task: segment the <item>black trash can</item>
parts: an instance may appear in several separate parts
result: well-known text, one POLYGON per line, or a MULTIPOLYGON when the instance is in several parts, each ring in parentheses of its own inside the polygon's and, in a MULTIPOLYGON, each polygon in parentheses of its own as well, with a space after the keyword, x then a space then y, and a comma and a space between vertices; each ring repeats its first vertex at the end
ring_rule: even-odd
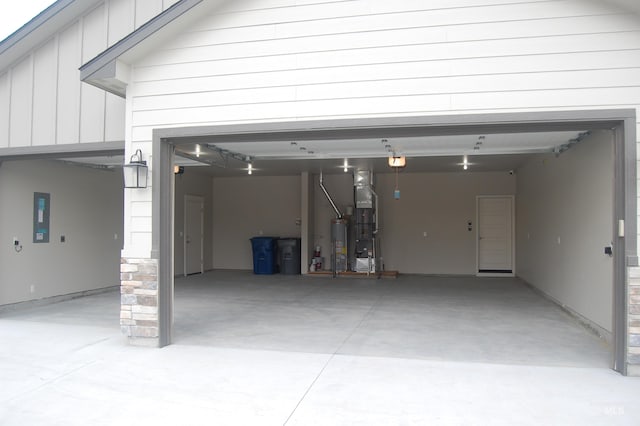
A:
POLYGON ((301 274, 301 238, 282 238, 277 241, 280 270, 282 274, 294 275, 301 274))
POLYGON ((278 238, 274 237, 251 237, 253 256, 254 274, 273 274, 277 272, 277 244, 278 238))

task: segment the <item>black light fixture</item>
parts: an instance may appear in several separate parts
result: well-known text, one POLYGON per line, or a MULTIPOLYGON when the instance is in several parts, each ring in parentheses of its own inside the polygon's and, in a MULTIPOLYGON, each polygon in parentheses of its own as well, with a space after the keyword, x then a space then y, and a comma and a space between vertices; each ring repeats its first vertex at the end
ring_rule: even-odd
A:
POLYGON ((148 172, 147 162, 142 160, 142 151, 138 148, 132 156, 131 156, 129 164, 123 165, 123 169, 125 188, 147 188, 148 172))

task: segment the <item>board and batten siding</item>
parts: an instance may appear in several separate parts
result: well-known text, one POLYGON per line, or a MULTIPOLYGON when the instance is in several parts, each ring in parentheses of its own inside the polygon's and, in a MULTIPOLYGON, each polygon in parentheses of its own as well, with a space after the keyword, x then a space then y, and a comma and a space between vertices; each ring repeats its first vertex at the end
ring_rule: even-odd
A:
POLYGON ((0 148, 7 148, 124 140, 125 118, 125 100, 80 81, 79 67, 177 1, 173 0, 106 0, 53 35, 7 69, 0 70, 0 148))

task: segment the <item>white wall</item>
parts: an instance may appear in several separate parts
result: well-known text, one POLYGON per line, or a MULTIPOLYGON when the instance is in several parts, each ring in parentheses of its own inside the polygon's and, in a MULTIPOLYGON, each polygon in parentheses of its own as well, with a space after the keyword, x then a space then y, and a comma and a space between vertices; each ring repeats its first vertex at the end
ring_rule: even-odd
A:
POLYGON ((184 272, 184 224, 185 202, 185 195, 192 195, 204 197, 204 222, 203 226, 204 240, 203 250, 204 264, 204 271, 209 270, 213 268, 213 242, 212 238, 213 230, 213 193, 212 178, 208 175, 199 173, 193 168, 188 168, 183 175, 179 175, 175 176, 175 213, 174 217, 175 223, 175 233, 174 237, 175 245, 174 256, 175 260, 174 265, 174 273, 181 276, 184 272))
POLYGON ((175 0, 106 0, 49 38, 7 69, 0 69, 0 148, 112 141, 124 141, 125 121, 125 100, 89 85, 81 83, 79 67, 177 1, 175 0))
MULTIPOLYGON (((441 0, 426 2, 418 0, 380 1, 252 0, 226 3, 225 9, 207 8, 208 3, 197 6, 192 12, 202 14, 200 21, 181 32, 154 53, 132 65, 132 80, 128 87, 128 116, 127 150, 140 147, 150 152, 152 128, 289 120, 416 115, 432 115, 615 108, 634 108, 640 105, 640 18, 608 3, 585 0, 532 1, 504 0, 441 0)), ((139 244, 147 252, 149 234, 139 244)), ((137 232, 127 228, 128 235, 137 232)))
POLYGON ((217 269, 253 269, 251 244, 250 239, 255 236, 292 237, 300 238, 300 227, 295 220, 301 217, 301 176, 288 176, 266 177, 247 176, 238 178, 213 178, 213 267, 217 269))
POLYGON ((122 243, 123 200, 121 171, 103 171, 48 161, 14 161, 0 163, 0 261, 0 305, 119 285, 120 251, 122 243), (34 192, 50 193, 50 243, 32 244, 33 212, 33 202, 34 192), (12 243, 15 236, 23 247, 22 252, 16 252, 12 243), (59 239, 62 235, 67 239, 63 244, 59 239))
POLYGON ((612 300, 613 260, 603 253, 605 246, 611 243, 613 236, 613 146, 610 131, 598 132, 558 157, 547 155, 538 157, 518 170, 517 225, 517 271, 519 276, 555 299, 608 331, 612 331, 612 300))
POLYGON ((176 37, 173 42, 136 64, 132 88, 134 131, 142 137, 146 126, 326 118, 344 116, 464 113, 474 111, 505 111, 638 105, 640 97, 640 78, 633 68, 640 66, 640 58, 633 49, 640 48, 640 17, 619 11, 602 2, 580 0, 520 2, 516 1, 462 0, 427 2, 414 0, 394 1, 348 1, 314 2, 256 0, 228 3, 228 10, 216 11, 176 37))

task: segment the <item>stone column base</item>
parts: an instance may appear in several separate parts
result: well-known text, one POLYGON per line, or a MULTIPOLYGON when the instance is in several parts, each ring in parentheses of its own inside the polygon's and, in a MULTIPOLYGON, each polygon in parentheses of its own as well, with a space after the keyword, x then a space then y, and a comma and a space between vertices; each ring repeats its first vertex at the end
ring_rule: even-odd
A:
POLYGON ((121 329, 131 345, 159 347, 159 323, 158 300, 158 259, 121 258, 121 306, 120 319, 121 329))

